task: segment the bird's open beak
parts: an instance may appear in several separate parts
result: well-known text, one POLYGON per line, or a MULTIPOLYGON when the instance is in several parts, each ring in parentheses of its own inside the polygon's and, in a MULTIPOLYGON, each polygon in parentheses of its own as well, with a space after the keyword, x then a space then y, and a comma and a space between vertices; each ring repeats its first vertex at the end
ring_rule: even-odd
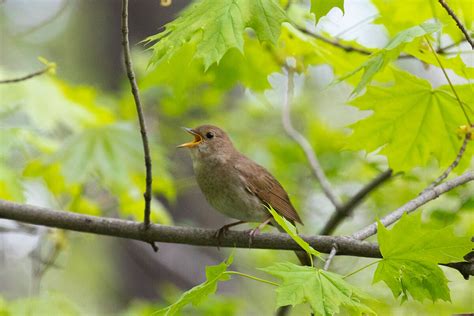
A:
POLYGON ((203 139, 201 135, 192 129, 190 128, 183 127, 184 130, 194 136, 194 140, 191 142, 184 143, 180 145, 177 146, 177 148, 190 147, 191 147, 195 146, 202 142, 203 139))

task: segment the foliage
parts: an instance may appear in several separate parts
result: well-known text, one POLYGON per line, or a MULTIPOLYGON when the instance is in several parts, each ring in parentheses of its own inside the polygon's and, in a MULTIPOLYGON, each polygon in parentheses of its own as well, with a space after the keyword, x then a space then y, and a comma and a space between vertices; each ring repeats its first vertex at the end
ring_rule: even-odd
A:
POLYGON ((440 30, 440 25, 433 23, 425 23, 418 26, 412 27, 399 33, 387 44, 385 48, 375 53, 365 62, 362 65, 340 79, 343 80, 362 70, 363 70, 362 78, 355 88, 352 94, 359 94, 362 90, 373 78, 373 77, 384 69, 388 63, 396 59, 400 54, 406 44, 412 42, 416 39, 440 30))
POLYGON ((176 302, 169 306, 156 312, 156 315, 174 315, 180 311, 184 307, 189 304, 197 305, 199 304, 210 295, 215 293, 217 289, 217 285, 219 281, 226 281, 230 279, 230 276, 226 274, 227 268, 231 265, 233 260, 232 254, 227 260, 218 265, 214 266, 206 266, 206 278, 207 280, 203 283, 183 293, 179 299, 176 302))
POLYGON ((378 265, 374 275, 374 282, 384 281, 391 290, 395 298, 402 297, 402 302, 408 299, 409 294, 416 300, 430 299, 434 302, 438 299, 449 301, 450 297, 447 279, 437 264, 462 261, 464 255, 473 249, 470 237, 458 237, 453 234, 453 228, 449 226, 441 229, 437 229, 421 224, 421 214, 409 215, 405 214, 391 230, 386 229, 379 221, 378 226, 378 240, 383 258, 378 265), (417 237, 413 238, 412 232, 416 232, 417 237))
MULTIPOLYGON (((123 120, 115 114, 106 97, 99 98, 97 89, 86 86, 73 86, 59 79, 47 77, 40 81, 28 81, 20 85, 15 85, 10 88, 0 84, 1 101, 8 106, 0 109, 0 117, 2 121, 0 140, 2 144, 0 152, 0 188, 5 187, 0 193, 0 198, 23 200, 23 187, 22 180, 40 180, 54 194, 60 205, 81 213, 99 215, 103 206, 99 206, 92 196, 88 196, 84 193, 89 185, 98 179, 102 188, 108 190, 118 198, 119 208, 123 215, 141 218, 143 208, 141 194, 143 180, 141 176, 143 168, 141 144, 135 121, 123 120)), ((152 145, 153 155, 158 170, 162 177, 162 181, 155 181, 154 189, 173 199, 174 193, 162 150, 158 151, 156 145, 152 145)), ((155 200, 152 206, 152 217, 164 223, 171 223, 165 209, 155 200)))
MULTIPOLYGON (((356 28, 375 27, 367 20, 334 32, 324 26, 324 16, 336 7, 344 13, 339 23, 352 14, 353 2, 338 0, 319 1, 255 0, 199 0, 192 3, 159 33, 144 40, 152 45, 149 52, 138 46, 133 57, 146 114, 154 167, 152 214, 153 223, 170 224, 174 219, 187 225, 198 225, 210 215, 189 189, 195 187, 187 156, 173 150, 181 136, 178 127, 211 123, 225 127, 238 149, 269 169, 286 189, 306 224, 300 230, 314 235, 334 210, 310 177, 305 155, 285 134, 279 123, 287 76, 282 67, 289 64, 295 67, 295 93, 292 105, 292 121, 313 146, 331 183, 344 202, 383 169, 392 168, 398 175, 375 191, 339 229, 341 234, 351 234, 355 226, 388 212, 416 196, 456 159, 468 129, 468 118, 474 122, 474 68, 466 65, 468 54, 461 54, 462 46, 442 48, 463 38, 454 21, 437 2, 371 0, 377 10, 375 23, 381 24, 387 37, 372 48, 363 45, 356 28), (448 86, 441 68, 450 76, 453 86, 448 86), (441 53, 435 56, 426 41, 441 53), (178 196, 188 199, 175 205, 178 196), (453 88, 466 111, 464 115, 453 88)), ((109 90, 79 78, 83 67, 69 61, 70 54, 62 49, 60 55, 68 62, 55 63, 42 59, 49 72, 29 80, 0 87, 0 199, 47 204, 56 208, 95 215, 142 218, 144 178, 143 154, 132 96, 122 76, 109 90)), ((310 307, 317 316, 339 313, 394 314, 393 296, 407 302, 399 309, 404 313, 432 314, 439 311, 453 315, 470 306, 471 298, 465 294, 469 285, 452 269, 441 270, 438 264, 459 261, 473 247, 467 238, 455 237, 453 230, 469 237, 473 232, 470 218, 474 209, 471 184, 444 195, 414 215, 404 216, 390 231, 379 224, 378 240, 383 257, 374 273, 367 268, 349 283, 337 273, 292 264, 287 252, 242 250, 237 263, 239 270, 268 265, 262 270, 282 280, 280 284, 228 269, 233 259, 206 268, 206 281, 177 297, 177 284, 172 297, 160 292, 161 302, 128 304, 128 314, 187 314, 185 306, 199 304, 192 314, 237 314, 235 307, 245 301, 250 313, 270 313, 266 303, 276 293, 277 306, 296 305, 296 309, 310 307), (216 294, 219 282, 230 280, 230 273, 266 283, 264 291, 251 281, 237 303, 216 294), (378 284, 363 293, 369 279, 378 284), (431 222, 422 224, 420 213, 431 222), (384 282, 391 290, 379 291, 384 282), (431 299, 432 305, 416 303, 431 299)), ((0 299, 0 315, 28 314, 31 310, 52 314, 76 315, 82 312, 72 302, 57 295, 41 295, 26 299, 0 299)), ((95 252, 93 263, 84 270, 83 258, 90 256, 90 250, 74 251, 69 249, 78 271, 101 276, 95 295, 100 305, 107 296, 121 297, 133 289, 120 289, 106 284, 104 271, 114 271, 116 252, 95 252), (90 267, 98 264, 105 266, 99 273, 90 267)), ((98 68, 111 49, 92 62, 82 55, 109 43, 96 32, 86 33, 91 42, 80 42, 86 18, 82 16, 80 32, 67 34, 62 48, 81 43, 80 49, 70 49, 98 68)), ((37 51, 50 51, 49 41, 40 41, 41 30, 22 44, 21 35, 4 45, 22 57, 37 51)), ((83 302, 81 291, 74 291, 84 277, 75 272, 71 282, 70 266, 61 262, 49 274, 72 285, 74 302, 83 302)), ((471 33, 474 25, 471 0, 459 0, 447 2, 471 33)), ((298 236, 294 227, 270 209, 277 223, 310 255, 321 255, 298 236)), ((473 144, 470 140, 460 163, 451 173, 460 173, 473 166, 473 144)), ((340 274, 357 260, 346 257, 330 266, 340 274)), ((194 272, 180 271, 178 264, 173 272, 195 281, 194 272)), ((1 78, 20 77, 1 69, 1 78)), ((48 289, 58 284, 56 279, 42 285, 48 289)), ((126 278, 115 277, 107 279, 120 280, 128 285, 126 278)), ((23 281, 29 277, 18 267, 23 281)), ((233 282, 227 282, 234 295, 233 282)), ((100 306, 100 313, 111 312, 100 306)), ((61 234, 61 242, 70 236, 61 234)), ((69 246, 78 241, 72 237, 69 246)))
MULTIPOLYGON (((433 155, 438 160, 440 165, 444 167, 451 163, 458 152, 462 142, 455 133, 457 127, 463 124, 465 119, 456 98, 442 87, 434 89, 428 81, 415 76, 403 71, 392 69, 395 79, 394 85, 389 87, 370 86, 364 95, 353 100, 351 104, 362 110, 372 110, 373 114, 353 125, 354 132, 348 140, 348 148, 357 149, 364 149, 370 152, 382 147, 381 153, 387 156, 390 165, 393 169, 407 171, 416 166, 425 166, 433 155)), ((472 100, 466 99, 469 107, 473 105, 472 100)))
POLYGON ((367 305, 361 303, 360 299, 367 299, 368 297, 355 287, 346 282, 340 275, 334 273, 311 267, 297 265, 290 263, 277 263, 262 270, 279 278, 284 282, 277 288, 277 306, 295 305, 307 302, 309 303, 315 315, 333 315, 340 312, 341 306, 351 311, 355 314, 375 314, 367 305))
MULTIPOLYGON (((438 6, 435 2, 428 4, 422 0, 415 0, 400 6, 396 2, 384 0, 372 0, 372 2, 377 8, 380 14, 376 21, 384 26, 390 34, 394 34, 402 30, 424 22, 434 17, 444 25, 444 31, 456 41, 462 36, 458 28, 453 20, 442 7, 438 6)), ((464 25, 471 29, 474 21, 474 15, 472 11, 472 4, 470 0, 457 0, 455 1, 450 1, 449 5, 460 18, 464 25)))
POLYGON ((285 13, 275 0, 225 0, 217 2, 210 0, 201 0, 196 2, 188 8, 174 21, 167 25, 165 31, 148 38, 147 42, 160 41, 152 46, 154 54, 150 62, 152 64, 158 64, 163 61, 168 62, 174 54, 188 42, 197 43, 194 58, 203 59, 205 70, 215 63, 218 63, 228 50, 235 48, 243 53, 244 47, 244 39, 243 32, 246 27, 252 28, 261 42, 267 42, 274 44, 277 40, 280 33, 280 26, 286 18, 285 13))

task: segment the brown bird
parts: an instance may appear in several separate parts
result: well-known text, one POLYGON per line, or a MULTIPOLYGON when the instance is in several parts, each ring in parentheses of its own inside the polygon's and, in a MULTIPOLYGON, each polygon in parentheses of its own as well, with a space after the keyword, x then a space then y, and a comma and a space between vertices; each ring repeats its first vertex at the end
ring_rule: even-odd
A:
MULTIPOLYGON (((179 145, 179 148, 185 147, 190 149, 196 179, 199 186, 210 205, 218 211, 239 221, 224 226, 216 232, 219 239, 230 227, 248 222, 256 222, 261 223, 250 232, 250 239, 269 223, 277 227, 280 231, 284 231, 274 220, 267 207, 271 206, 281 215, 294 224, 295 222, 303 224, 291 202, 288 195, 282 186, 266 169, 242 154, 237 150, 225 132, 216 126, 208 125, 203 125, 194 129, 183 128, 195 137, 193 141, 179 145)), ((302 263, 307 264, 309 258, 298 250, 297 255, 302 263)))

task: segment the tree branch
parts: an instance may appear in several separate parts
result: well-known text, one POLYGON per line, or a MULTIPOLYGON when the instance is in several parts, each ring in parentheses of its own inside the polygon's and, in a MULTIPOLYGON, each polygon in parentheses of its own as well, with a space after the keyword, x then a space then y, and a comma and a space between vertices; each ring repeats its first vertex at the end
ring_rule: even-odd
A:
MULTIPOLYGON (((331 39, 321 35, 313 32, 303 27, 295 26, 299 31, 316 39, 348 52, 355 52, 360 54, 369 56, 369 55, 373 54, 373 51, 366 49, 362 48, 341 43, 339 40, 331 39)), ((467 39, 463 38, 463 39, 457 42, 448 45, 444 47, 440 47, 435 51, 439 54, 451 54, 445 51, 448 49, 458 45, 467 40, 467 39)), ((398 57, 399 59, 403 59, 416 58, 413 56, 408 54, 403 54, 398 57)))
POLYGON ((124 55, 124 62, 135 103, 140 127, 140 131, 143 145, 145 166, 146 170, 146 189, 144 195, 145 204, 144 215, 144 223, 146 229, 150 224, 151 201, 152 195, 152 166, 147 134, 142 105, 140 99, 138 86, 136 81, 132 63, 128 36, 129 32, 128 23, 128 0, 122 0, 122 43, 124 55))
POLYGON ((308 140, 293 127, 291 120, 291 115, 290 111, 294 90, 294 70, 290 67, 285 67, 287 71, 287 90, 284 95, 284 99, 282 111, 282 123, 285 131, 302 149, 310 165, 312 173, 320 184, 324 193, 334 206, 337 209, 341 207, 341 202, 337 196, 335 195, 327 178, 311 145, 308 140))
MULTIPOLYGON (((342 222, 346 218, 351 214, 352 210, 358 206, 368 194, 374 190, 390 178, 392 174, 392 170, 388 169, 380 174, 373 180, 358 192, 347 202, 340 208, 335 210, 335 211, 330 218, 326 223, 322 230, 320 234, 323 235, 330 235, 342 222)), ((324 266, 324 270, 328 270, 330 266, 332 261, 336 255, 338 250, 336 244, 331 250, 327 258, 324 266)))
POLYGON ((468 280, 470 276, 474 276, 474 262, 469 262, 465 261, 467 262, 456 262, 444 264, 440 264, 448 267, 458 270, 463 276, 465 280, 468 280))
POLYGON ((455 159, 442 174, 425 189, 422 193, 433 188, 443 181, 445 179, 446 179, 452 170, 457 167, 466 149, 466 148, 471 136, 471 133, 467 133, 464 139, 460 149, 455 159))
POLYGON ((0 80, 0 84, 4 84, 15 83, 27 80, 41 75, 50 71, 51 67, 49 65, 45 67, 45 68, 27 75, 22 77, 12 79, 8 79, 0 80))
POLYGON ((315 33, 305 28, 296 26, 298 27, 296 28, 303 33, 315 38, 326 43, 341 49, 347 52, 356 52, 365 55, 370 55, 373 53, 372 51, 357 47, 343 44, 336 40, 333 40, 325 37, 321 35, 315 33))
POLYGON ((464 26, 454 12, 448 5, 445 1, 446 0, 438 0, 438 1, 441 5, 453 19, 456 23, 458 27, 464 35, 466 39, 470 44, 473 50, 474 48, 474 43, 468 32, 464 26))
MULTIPOLYGON (((62 211, 41 207, 0 200, 0 218, 8 219, 30 224, 51 227, 73 231, 95 234, 149 242, 160 242, 204 246, 222 247, 283 250, 301 250, 300 246, 286 233, 263 233, 253 236, 251 247, 249 247, 249 235, 247 231, 228 231, 219 241, 215 236, 215 230, 190 227, 182 227, 151 224, 147 230, 143 230, 142 223, 126 220, 86 215, 66 211, 62 211)), ((381 254, 377 244, 358 240, 349 237, 319 236, 300 236, 314 248, 323 253, 330 253, 336 246, 338 255, 342 255, 373 258, 381 258, 381 254)), ((457 269, 463 274, 470 268, 463 264, 462 272, 456 265, 446 264, 451 267, 457 269)), ((456 185, 460 185, 465 182, 461 181, 456 185)))
MULTIPOLYGON (((151 224, 147 230, 143 230, 142 223, 126 220, 85 215, 66 211, 60 211, 47 208, 21 204, 0 199, 0 218, 14 220, 26 223, 75 231, 123 238, 149 242, 159 242, 185 244, 199 246, 228 247, 249 248, 249 236, 248 231, 228 231, 219 241, 215 236, 216 230, 191 227, 182 227, 151 224)), ((337 245, 340 255, 346 255, 379 258, 381 254, 376 244, 363 241, 359 241, 346 237, 322 236, 303 237, 309 244, 319 251, 329 253, 333 244, 337 245)), ((251 248, 289 250, 301 250, 300 246, 286 233, 262 233, 252 237, 251 248)))
POLYGON ((333 213, 331 217, 325 225, 320 234, 323 235, 329 235, 333 233, 333 232, 346 217, 350 216, 352 210, 358 206, 364 199, 368 194, 377 188, 391 177, 392 173, 392 169, 388 169, 380 174, 369 183, 365 186, 359 191, 348 201, 333 213))
MULTIPOLYGON (((461 185, 474 180, 474 171, 468 171, 460 176, 448 181, 428 190, 391 213, 387 215, 380 220, 384 226, 388 226, 394 223, 400 219, 404 213, 410 213, 428 202, 437 198, 442 194, 451 190, 461 185)), ((353 239, 363 240, 377 233, 377 223, 372 223, 372 224, 362 229, 351 235, 353 239)))

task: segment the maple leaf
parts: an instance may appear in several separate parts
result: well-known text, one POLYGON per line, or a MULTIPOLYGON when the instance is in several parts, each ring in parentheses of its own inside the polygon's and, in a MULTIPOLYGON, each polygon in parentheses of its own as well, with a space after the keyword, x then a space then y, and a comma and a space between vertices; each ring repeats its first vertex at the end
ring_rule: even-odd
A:
MULTIPOLYGON (((362 110, 370 110, 374 113, 352 125, 354 132, 348 141, 348 148, 355 149, 364 149, 370 152, 383 147, 380 153, 387 156, 390 166, 397 171, 406 171, 416 166, 425 166, 432 155, 435 157, 441 166, 447 166, 453 161, 457 154, 462 142, 456 135, 457 128, 465 122, 465 118, 455 97, 444 87, 433 89, 429 82, 403 71, 393 69, 395 84, 390 87, 383 87, 369 86, 365 94, 353 100, 351 104, 362 110)), ((472 97, 465 100, 467 107, 472 107, 472 97)), ((464 91, 463 86, 455 86, 457 90, 464 91)))
POLYGON ((262 270, 281 279, 283 282, 276 291, 277 293, 277 306, 295 305, 305 303, 309 303, 315 315, 333 315, 339 312, 341 307, 352 310, 357 314, 368 313, 375 314, 370 308, 361 302, 361 299, 368 299, 369 297, 355 287, 345 281, 340 275, 312 267, 296 265, 288 262, 277 263, 262 270))
POLYGON ((434 302, 438 299, 450 302, 450 295, 446 278, 437 263, 446 263, 458 261, 462 261, 465 254, 472 250, 472 243, 469 237, 459 237, 454 235, 452 227, 446 227, 442 229, 435 229, 427 225, 423 225, 421 221, 421 213, 409 215, 405 214, 390 231, 379 222, 377 236, 383 258, 379 263, 375 272, 373 282, 384 281, 391 290, 395 298, 402 297, 402 302, 408 299, 409 295, 420 302, 427 298, 434 302), (416 232, 416 238, 414 238, 413 232, 416 232))
POLYGON ((203 60, 206 71, 213 63, 218 63, 227 51, 233 48, 238 49, 243 55, 244 49, 244 32, 246 28, 252 28, 260 42, 276 43, 280 34, 281 24, 287 19, 284 11, 276 0, 222 0, 218 1, 208 0, 200 0, 187 7, 178 18, 165 26, 164 31, 146 39, 147 43, 158 41, 152 46, 153 54, 149 64, 158 64, 164 61, 168 61, 183 45, 189 42, 197 43, 194 58, 203 60))

